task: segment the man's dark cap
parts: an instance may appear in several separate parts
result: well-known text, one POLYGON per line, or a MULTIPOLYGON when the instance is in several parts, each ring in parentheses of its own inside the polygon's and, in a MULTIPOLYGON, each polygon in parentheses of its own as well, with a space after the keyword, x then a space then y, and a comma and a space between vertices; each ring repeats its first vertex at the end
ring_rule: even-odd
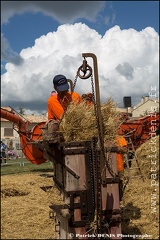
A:
POLYGON ((65 91, 69 89, 69 85, 67 80, 65 76, 63 75, 57 75, 53 78, 53 82, 54 86, 55 87, 60 91, 65 91))

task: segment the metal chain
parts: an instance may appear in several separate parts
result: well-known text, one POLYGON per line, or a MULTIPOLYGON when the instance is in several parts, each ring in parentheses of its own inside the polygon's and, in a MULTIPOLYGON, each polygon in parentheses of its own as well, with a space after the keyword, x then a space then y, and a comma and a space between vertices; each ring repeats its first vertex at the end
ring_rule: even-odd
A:
POLYGON ((102 150, 103 143, 102 145, 102 140, 100 126, 99 121, 97 108, 97 104, 95 98, 94 86, 93 75, 91 75, 91 81, 92 91, 93 97, 94 109, 96 120, 96 122, 98 130, 99 139, 100 141, 100 146, 102 150))
MULTIPOLYGON (((98 235, 100 225, 101 217, 101 180, 100 165, 100 158, 98 155, 95 159, 95 156, 93 156, 93 161, 94 177, 95 195, 96 202, 95 211, 95 218, 94 222, 95 222, 96 229, 94 229, 96 235, 97 233, 98 235)), ((96 123, 98 130, 99 138, 100 142, 100 146, 101 144, 100 128, 99 121, 97 113, 97 104, 95 98, 94 84, 93 79, 93 75, 91 75, 91 84, 93 97, 94 109, 96 119, 96 123)), ((94 139, 93 144, 93 148, 96 148, 95 144, 96 144, 94 139)))
POLYGON ((74 93, 74 89, 76 85, 78 77, 78 72, 75 77, 75 79, 73 85, 73 91, 74 93))

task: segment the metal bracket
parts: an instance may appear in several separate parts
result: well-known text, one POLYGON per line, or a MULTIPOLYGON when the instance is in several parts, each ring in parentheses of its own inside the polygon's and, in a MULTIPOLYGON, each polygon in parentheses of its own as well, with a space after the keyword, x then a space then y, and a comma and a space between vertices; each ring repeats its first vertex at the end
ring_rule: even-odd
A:
POLYGON ((103 182, 104 186, 106 184, 111 184, 120 183, 120 178, 118 177, 114 177, 116 178, 106 178, 103 182))
MULTIPOLYGON (((70 227, 83 227, 87 225, 91 222, 93 221, 94 213, 94 207, 92 203, 91 205, 91 201, 89 201, 90 194, 89 194, 88 190, 84 190, 86 191, 74 191, 66 192, 67 194, 70 198, 70 204, 56 205, 49 206, 55 213, 60 215, 63 217, 68 219, 68 223, 70 227), (74 216, 74 212, 76 209, 80 209, 81 213, 81 220, 75 221, 74 216), (80 197, 80 202, 78 203, 73 201, 75 197, 80 197)), ((52 216, 51 216, 52 218, 54 217, 52 216)))
POLYGON ((77 149, 64 149, 63 152, 65 155, 69 155, 78 154, 84 154, 88 152, 88 150, 84 148, 81 148, 77 149))
POLYGON ((87 225, 85 224, 88 224, 93 221, 94 213, 94 207, 91 203, 90 195, 88 190, 84 190, 86 191, 71 191, 66 193, 69 194, 70 198, 69 212, 71 216, 71 217, 69 221, 69 226, 72 227, 82 227, 87 225), (77 221, 75 221, 74 216, 74 210, 76 209, 80 209, 81 213, 81 220, 77 221), (74 200, 75 197, 80 197, 80 201, 79 203, 75 203, 74 200))
POLYGON ((108 210, 102 210, 102 214, 106 216, 107 214, 107 216, 110 215, 114 215, 121 214, 121 210, 119 209, 110 209, 108 210))
POLYGON ((110 224, 115 223, 121 222, 122 221, 121 216, 121 210, 119 209, 110 209, 108 210, 103 210, 102 213, 104 217, 105 215, 105 218, 110 224))
POLYGON ((61 205, 55 205, 49 206, 52 210, 49 212, 53 211, 55 213, 60 215, 65 218, 67 217, 69 219, 70 218, 69 209, 69 205, 65 204, 61 205))

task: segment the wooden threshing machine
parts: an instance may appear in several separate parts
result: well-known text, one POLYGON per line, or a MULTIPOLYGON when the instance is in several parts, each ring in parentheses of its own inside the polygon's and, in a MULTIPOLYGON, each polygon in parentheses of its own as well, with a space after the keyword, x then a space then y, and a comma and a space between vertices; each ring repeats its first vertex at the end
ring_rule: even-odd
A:
POLYGON ((76 77, 73 86, 73 92, 78 77, 82 79, 87 79, 91 76, 91 82, 94 106, 98 131, 98 137, 93 136, 92 140, 86 141, 64 142, 62 134, 58 131, 59 127, 57 122, 52 121, 48 123, 44 122, 37 124, 32 130, 28 130, 28 123, 14 111, 9 112, 1 108, 1 117, 9 120, 13 122, 15 128, 19 134, 22 150, 28 160, 35 164, 41 164, 48 160, 54 163, 54 175, 53 180, 60 191, 63 198, 64 204, 50 206, 51 210, 54 214, 55 224, 57 239, 122 239, 121 228, 121 217, 119 201, 119 184, 120 180, 117 173, 116 154, 115 148, 111 146, 108 153, 103 142, 103 133, 101 113, 97 60, 96 56, 91 53, 83 53, 82 56, 84 58, 83 63, 78 69, 76 77), (86 58, 90 56, 93 60, 93 70, 87 63, 86 58))

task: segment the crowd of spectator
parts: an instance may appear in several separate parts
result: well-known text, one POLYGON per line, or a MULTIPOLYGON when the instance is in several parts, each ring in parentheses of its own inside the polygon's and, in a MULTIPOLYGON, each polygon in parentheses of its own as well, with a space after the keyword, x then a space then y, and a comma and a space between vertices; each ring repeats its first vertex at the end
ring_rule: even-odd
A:
POLYGON ((0 161, 1 165, 3 162, 6 163, 7 159, 14 158, 12 157, 17 158, 18 157, 16 152, 14 150, 10 150, 5 144, 3 141, 0 141, 1 148, 0 153, 0 161))

